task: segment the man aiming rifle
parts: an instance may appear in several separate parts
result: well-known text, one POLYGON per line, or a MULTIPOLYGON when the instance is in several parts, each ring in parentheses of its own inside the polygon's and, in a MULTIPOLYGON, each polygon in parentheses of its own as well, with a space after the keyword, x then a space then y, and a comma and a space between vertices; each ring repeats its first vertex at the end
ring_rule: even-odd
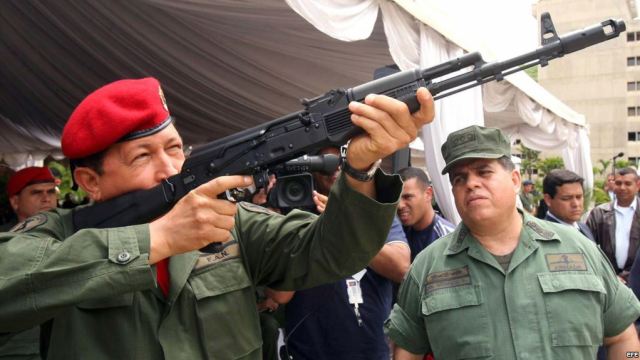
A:
POLYGON ((76 182, 99 204, 73 212, 60 209, 33 217, 17 232, 0 234, 0 342, 17 332, 52 319, 48 359, 99 358, 186 358, 259 359, 261 345, 254 287, 261 284, 279 290, 292 290, 340 279, 363 268, 382 246, 402 188, 400 180, 375 170, 378 160, 410 144, 421 127, 434 119, 433 100, 424 85, 445 97, 447 89, 499 79, 517 64, 543 62, 617 36, 625 24, 607 23, 615 32, 604 33, 605 23, 553 41, 536 51, 506 62, 482 65, 468 73, 435 83, 430 81, 480 61, 478 53, 423 71, 404 72, 344 91, 335 91, 305 102, 305 110, 207 145, 185 162, 182 141, 170 115, 159 84, 154 78, 116 81, 89 94, 73 112, 63 131, 62 150, 73 163, 76 182), (251 185, 253 179, 262 186, 269 177, 260 175, 271 166, 296 157, 303 152, 351 139, 340 179, 332 190, 326 210, 319 217, 294 211, 285 217, 245 203, 236 204, 217 197, 231 189, 251 185), (222 245, 201 250, 212 243, 222 245))

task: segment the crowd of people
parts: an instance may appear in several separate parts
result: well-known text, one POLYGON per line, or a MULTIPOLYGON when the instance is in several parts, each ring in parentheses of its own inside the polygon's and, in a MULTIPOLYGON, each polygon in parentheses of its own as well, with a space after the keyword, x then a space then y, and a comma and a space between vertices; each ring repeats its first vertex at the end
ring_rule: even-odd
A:
MULTIPOLYGON (((217 196, 231 189, 251 186, 251 176, 220 176, 192 190, 167 213, 148 223, 114 228, 74 229, 73 210, 56 208, 56 179, 46 167, 28 167, 13 174, 5 190, 18 221, 0 235, 0 358, 95 359, 131 358, 140 359, 456 359, 461 358, 532 359, 592 359, 598 356, 619 359, 640 352, 635 322, 639 317, 640 261, 635 262, 640 246, 640 179, 635 169, 621 168, 613 175, 612 201, 592 209, 584 223, 584 179, 565 168, 551 171, 543 178, 544 219, 535 218, 534 183, 523 179, 511 160, 511 144, 498 129, 472 126, 451 133, 440 149, 446 164, 439 175, 448 176, 461 223, 456 226, 434 209, 435 195, 428 173, 410 166, 391 176, 378 169, 381 159, 408 145, 434 116, 434 102, 425 88, 416 93, 421 108, 412 115, 403 103, 383 95, 370 95, 361 103, 351 103, 352 121, 365 132, 351 139, 344 153, 331 146, 318 152, 342 157, 341 165, 333 172, 313 172, 313 209, 277 209, 269 201, 269 191, 278 181, 275 177, 248 202, 233 203, 217 196), (221 244, 213 250, 204 248, 211 243, 221 244)), ((152 188, 181 170, 185 160, 183 144, 158 81, 153 78, 119 80, 91 92, 75 109, 62 132, 62 150, 71 163, 74 180, 93 202, 101 203, 135 190, 152 188)))

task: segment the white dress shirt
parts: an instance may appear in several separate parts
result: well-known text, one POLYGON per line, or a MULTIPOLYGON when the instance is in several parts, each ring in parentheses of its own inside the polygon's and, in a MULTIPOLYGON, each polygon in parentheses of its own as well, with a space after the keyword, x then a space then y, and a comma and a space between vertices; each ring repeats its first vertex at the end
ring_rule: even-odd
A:
POLYGON ((619 268, 623 269, 628 257, 630 232, 633 219, 636 208, 637 199, 635 196, 629 207, 623 207, 619 206, 616 200, 614 204, 615 216, 615 251, 616 261, 619 268))

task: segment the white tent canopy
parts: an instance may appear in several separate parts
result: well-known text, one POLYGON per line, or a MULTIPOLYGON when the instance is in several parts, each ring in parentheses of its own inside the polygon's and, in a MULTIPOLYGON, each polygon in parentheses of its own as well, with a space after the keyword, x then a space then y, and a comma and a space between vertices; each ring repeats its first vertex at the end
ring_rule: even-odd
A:
MULTIPOLYGON (((524 26, 509 1, 407 1, 317 0, 311 1, 249 0, 185 1, 157 0, 83 2, 61 1, 0 1, 0 20, 4 27, 0 35, 0 51, 3 55, 3 65, 0 69, 0 157, 14 167, 37 161, 50 154, 59 155, 59 137, 63 126, 75 105, 91 91, 104 84, 118 79, 153 76, 160 80, 173 116, 186 143, 196 145, 222 137, 301 109, 299 98, 316 96, 331 89, 354 86, 371 80, 374 69, 395 62, 403 69, 432 66, 466 51, 479 50, 488 61, 514 54, 501 51, 521 53, 533 50, 537 45, 521 37, 516 42, 499 36, 518 33, 524 26), (309 19, 321 32, 292 10, 289 5, 309 19)), ((437 102, 438 119, 423 131, 428 167, 435 180, 442 166, 439 148, 447 133, 472 123, 500 126, 513 136, 521 136, 525 144, 537 149, 558 148, 562 143, 566 165, 589 179, 591 175, 587 147, 584 119, 557 101, 524 74, 514 75, 505 82, 463 92, 437 102)), ((455 220, 455 212, 447 196, 449 188, 445 180, 435 188, 446 215, 455 220)))
MULTIPOLYGON (((392 57, 401 70, 432 66, 463 54, 463 50, 481 52, 486 62, 500 60, 534 50, 537 46, 531 36, 531 11, 515 2, 498 0, 477 2, 417 0, 377 1, 358 0, 344 1, 321 1, 287 0, 290 6, 321 31, 337 39, 348 41, 364 39, 371 33, 380 8, 384 22, 384 27, 392 57)), ((439 149, 449 133, 473 124, 501 127, 512 140, 519 138, 527 146, 536 150, 561 149, 567 168, 575 171, 585 177, 587 186, 592 185, 591 161, 589 155, 589 143, 586 133, 584 117, 560 102, 525 74, 517 73, 506 78, 508 82, 492 83, 438 101, 436 121, 424 128, 422 137, 427 168, 430 173, 439 205, 447 217, 457 222, 459 218, 455 209, 448 178, 438 176, 444 165, 439 149)))

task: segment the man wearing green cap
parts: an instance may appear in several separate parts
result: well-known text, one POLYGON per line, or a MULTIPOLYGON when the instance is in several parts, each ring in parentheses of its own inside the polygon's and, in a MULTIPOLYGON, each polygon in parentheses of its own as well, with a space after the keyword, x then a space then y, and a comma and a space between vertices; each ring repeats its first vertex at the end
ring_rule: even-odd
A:
POLYGON ((486 358, 499 359, 594 359, 599 345, 604 342, 610 359, 621 359, 640 352, 640 345, 633 323, 640 315, 640 304, 633 293, 617 279, 608 261, 593 243, 566 226, 539 220, 516 208, 516 196, 522 180, 510 159, 510 144, 498 129, 473 126, 451 133, 441 148, 446 165, 441 174, 449 174, 456 206, 463 221, 454 232, 438 240, 417 256, 398 294, 398 301, 385 325, 387 332, 396 345, 395 360, 422 359, 422 354, 433 352, 436 359, 486 358))
POLYGON ((522 190, 519 195, 522 205, 523 209, 528 212, 535 215, 536 211, 534 199, 534 185, 533 181, 527 179, 523 181, 522 190))

